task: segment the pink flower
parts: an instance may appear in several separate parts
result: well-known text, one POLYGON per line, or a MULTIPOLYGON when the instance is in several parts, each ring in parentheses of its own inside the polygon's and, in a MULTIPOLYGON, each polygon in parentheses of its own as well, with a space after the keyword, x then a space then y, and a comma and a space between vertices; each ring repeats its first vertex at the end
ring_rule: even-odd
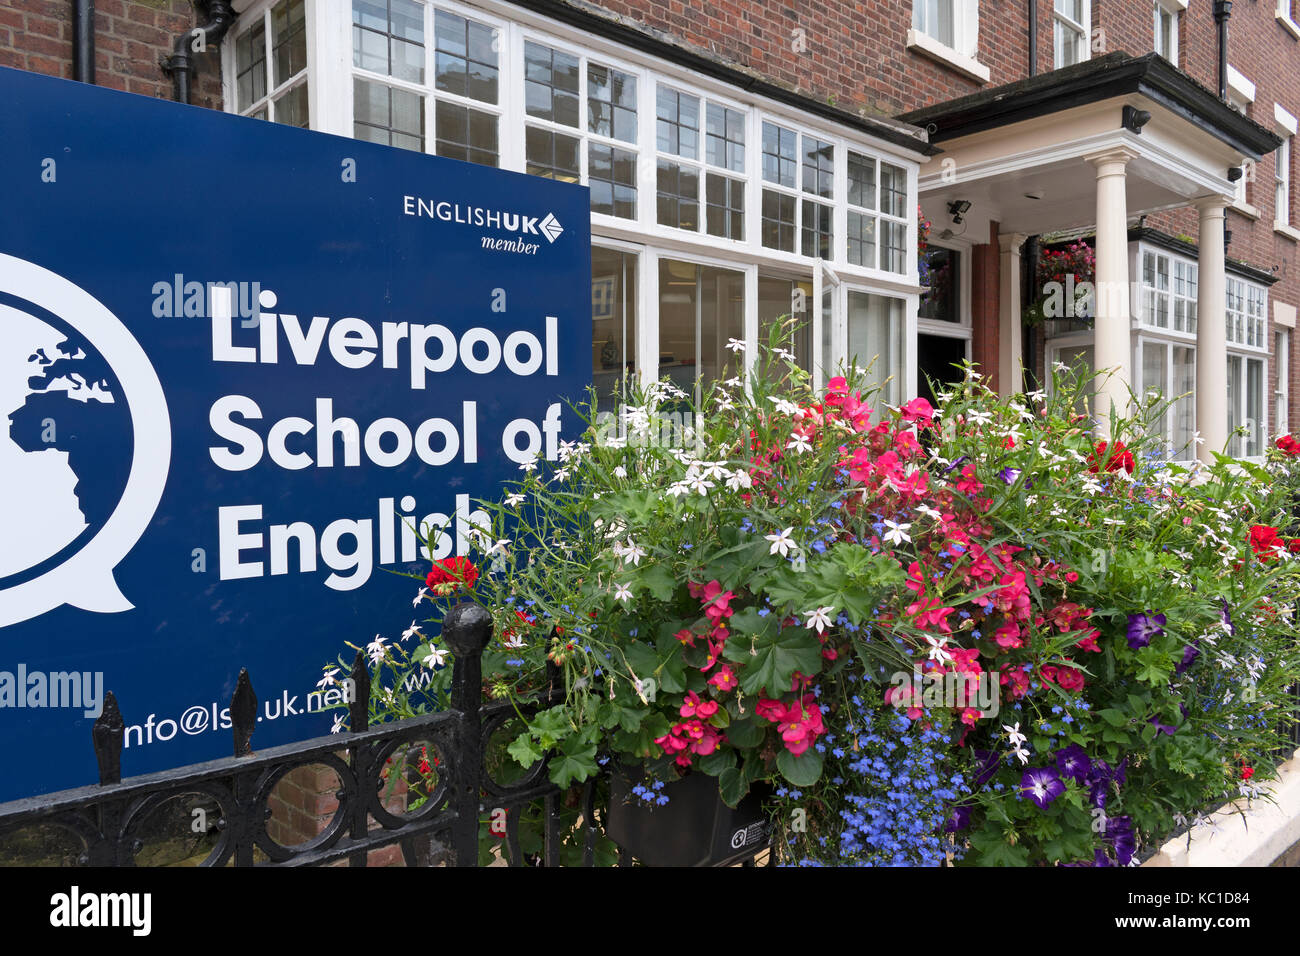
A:
POLYGON ((684 702, 678 711, 682 717, 698 717, 706 720, 714 715, 718 709, 718 704, 713 701, 702 701, 695 692, 691 691, 687 694, 684 702))
POLYGON ((995 642, 1001 647, 1009 649, 1018 648, 1024 645, 1021 635, 1019 626, 1014 623, 1007 623, 995 631, 995 642))
POLYGON ((723 665, 721 669, 708 680, 709 684, 714 686, 720 691, 728 691, 734 689, 738 684, 737 678, 728 665, 723 665))
POLYGON ((901 408, 902 418, 907 421, 917 422, 922 427, 929 427, 933 425, 932 418, 935 410, 924 397, 916 397, 901 408))
POLYGON ((755 708, 755 714, 772 722, 779 722, 783 719, 785 712, 785 705, 778 701, 761 696, 755 708))

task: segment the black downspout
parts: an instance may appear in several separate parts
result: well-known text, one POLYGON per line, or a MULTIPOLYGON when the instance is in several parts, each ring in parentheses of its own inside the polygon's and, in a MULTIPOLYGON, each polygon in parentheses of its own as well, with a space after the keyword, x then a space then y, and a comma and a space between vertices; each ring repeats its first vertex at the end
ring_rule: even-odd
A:
POLYGON ((204 49, 218 46, 237 18, 229 0, 195 0, 201 11, 207 18, 206 22, 177 36, 175 40, 172 54, 161 61, 161 68, 172 77, 176 101, 188 104, 191 100, 191 81, 195 68, 192 58, 195 52, 193 46, 197 39, 196 33, 202 32, 204 49))
POLYGON ((73 0, 73 76, 76 81, 95 85, 94 0, 73 0))
POLYGON ((1032 77, 1036 76, 1037 68, 1037 41, 1038 37, 1037 14, 1038 0, 1027 0, 1028 8, 1028 76, 1032 77))
POLYGON ((1218 83, 1220 99, 1225 102, 1229 101, 1228 90, 1228 56, 1227 52, 1228 42, 1228 23, 1232 6, 1231 0, 1215 0, 1213 7, 1213 13, 1218 29, 1218 83))

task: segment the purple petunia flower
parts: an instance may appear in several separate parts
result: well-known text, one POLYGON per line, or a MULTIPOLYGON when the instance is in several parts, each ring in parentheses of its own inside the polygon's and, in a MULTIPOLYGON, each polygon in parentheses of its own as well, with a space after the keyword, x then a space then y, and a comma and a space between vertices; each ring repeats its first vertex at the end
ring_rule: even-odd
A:
POLYGON ((1173 736, 1176 728, 1171 725, 1166 725, 1160 722, 1158 716, 1154 716, 1147 721, 1155 726, 1158 733, 1162 732, 1170 736, 1173 736))
POLYGON ((1230 613, 1230 607, 1226 599, 1221 598, 1221 619, 1224 626, 1231 636, 1235 636, 1235 626, 1232 621, 1230 613))
POLYGON ((1163 613, 1149 612, 1128 615, 1127 639, 1130 648, 1134 650, 1148 646, 1152 638, 1160 636, 1163 632, 1167 619, 1163 613))
POLYGON ((952 813, 945 823, 943 828, 943 832, 948 833, 956 832, 964 829, 968 827, 970 823, 972 807, 968 804, 965 804, 955 807, 952 813))
POLYGON ((1127 866, 1131 860, 1136 850, 1136 839, 1131 817, 1127 816, 1109 817, 1106 822, 1103 840, 1111 846, 1115 853, 1117 863, 1121 866, 1127 866))
POLYGON ((1014 468, 1008 467, 999 472, 999 477, 1003 480, 1005 484, 1010 485, 1014 484, 1022 470, 1014 468))
POLYGON ((1056 765, 1062 776, 1073 780, 1080 784, 1084 784, 1092 768, 1092 763, 1081 746, 1073 744, 1058 751, 1056 755, 1056 765))
POLYGON ((1040 809, 1044 809, 1065 791, 1065 786, 1055 769, 1050 767, 1026 771, 1022 777, 1021 789, 1040 809))
POLYGON ((997 773, 1001 763, 1001 755, 995 751, 981 750, 973 750, 974 756, 979 763, 979 767, 972 788, 974 792, 980 791, 997 773))
POLYGON ((1181 662, 1175 668, 1175 673, 1180 674, 1187 670, 1200 654, 1199 646, 1202 639, 1197 638, 1194 643, 1190 644, 1185 647, 1181 662))

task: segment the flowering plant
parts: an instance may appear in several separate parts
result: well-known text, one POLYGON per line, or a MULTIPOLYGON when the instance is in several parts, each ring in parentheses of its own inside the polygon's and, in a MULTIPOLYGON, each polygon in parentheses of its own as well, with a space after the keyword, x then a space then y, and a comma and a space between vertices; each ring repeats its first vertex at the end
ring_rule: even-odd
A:
POLYGON ((1251 778, 1274 764, 1290 685, 1300 671, 1288 613, 1300 593, 1300 568, 1280 527, 1293 477, 1281 449, 1266 468, 1223 460, 1211 468, 1186 468, 1150 460, 1142 421, 1112 417, 1108 439, 1098 443, 1074 409, 1091 384, 1058 373, 1052 391, 998 400, 973 371, 934 408, 922 398, 895 407, 863 390, 854 368, 815 392, 779 333, 755 358, 752 376, 716 383, 698 407, 669 381, 635 389, 621 416, 596 416, 580 439, 559 444, 554 462, 533 461, 476 534, 476 559, 441 558, 415 601, 434 606, 414 652, 383 644, 371 655, 379 713, 401 717, 446 702, 446 651, 434 630, 446 608, 469 592, 493 614, 496 636, 482 658, 488 694, 515 702, 520 715, 496 759, 522 773, 544 758, 550 779, 561 788, 599 777, 610 762, 645 765, 651 783, 635 793, 661 805, 663 784, 688 771, 717 777, 720 797, 733 806, 760 780, 775 788, 770 804, 784 858, 809 863, 934 863, 951 859, 983 864, 1126 863, 1185 816, 1238 791, 1255 793, 1251 778), (552 707, 525 707, 550 687, 564 691, 552 707))
POLYGON ((1036 265, 1037 294, 1025 310, 1023 318, 1026 324, 1035 325, 1051 319, 1080 319, 1091 323, 1094 312, 1096 258, 1094 248, 1083 240, 1076 240, 1060 248, 1042 247, 1036 265))

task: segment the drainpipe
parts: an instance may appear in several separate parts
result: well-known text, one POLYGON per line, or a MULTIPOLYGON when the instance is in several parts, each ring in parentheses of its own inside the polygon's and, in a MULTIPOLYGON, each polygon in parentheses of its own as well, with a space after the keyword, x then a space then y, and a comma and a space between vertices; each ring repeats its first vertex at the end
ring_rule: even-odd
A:
POLYGON ((1037 41, 1038 37, 1037 14, 1038 0, 1027 0, 1028 14, 1028 77, 1036 76, 1037 68, 1037 41))
MULTIPOLYGON (((1040 248, 1038 235, 1029 235, 1022 246, 1021 255, 1022 293, 1021 298, 1022 310, 1035 300, 1038 289, 1038 277, 1037 268, 1040 248)), ((1038 373, 1038 363, 1036 351, 1037 328, 1022 323, 1022 335, 1026 384, 1028 392, 1041 389, 1041 379, 1038 373)))
POLYGON ((196 4, 207 18, 206 22, 177 36, 175 40, 172 54, 161 61, 162 70, 172 77, 176 101, 189 104, 191 100, 191 80, 196 68, 192 58, 195 52, 206 51, 209 45, 217 47, 236 20, 237 15, 234 11, 230 0, 195 0, 196 4))
POLYGON ((73 34, 73 78, 80 82, 95 85, 94 0, 73 0, 72 18, 73 34))
POLYGON ((1219 95, 1221 100, 1228 103, 1228 76, 1227 72, 1228 62, 1227 50, 1228 42, 1228 23, 1232 6, 1231 0, 1215 0, 1213 7, 1213 14, 1218 30, 1218 77, 1219 95))

